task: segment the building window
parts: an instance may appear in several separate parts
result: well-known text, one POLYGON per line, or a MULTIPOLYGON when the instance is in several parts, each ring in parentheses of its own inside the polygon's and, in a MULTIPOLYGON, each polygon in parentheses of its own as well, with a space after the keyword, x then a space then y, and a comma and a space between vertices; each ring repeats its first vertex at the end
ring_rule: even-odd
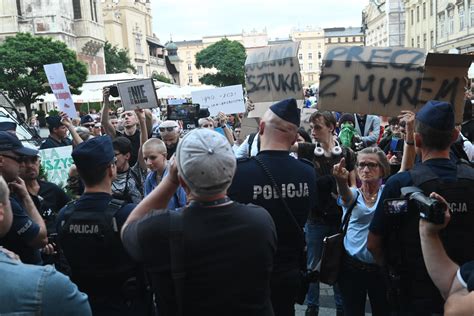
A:
POLYGON ((143 75, 143 66, 137 66, 137 74, 139 75, 143 75))
POLYGON ((188 66, 188 71, 191 71, 192 69, 192 64, 190 63, 188 63, 187 68, 188 66))
POLYGON ((347 43, 349 41, 348 37, 345 37, 345 42, 347 43))
POLYGON ((414 23, 414 11, 412 8, 411 13, 411 25, 415 24, 414 23))
POLYGON ((460 6, 459 9, 459 15, 460 27, 460 31, 464 30, 464 26, 465 26, 464 22, 465 22, 464 6, 460 6))
POLYGON ((97 13, 97 5, 96 0, 90 0, 91 14, 91 20, 97 22, 98 22, 97 13))
POLYGON ((308 81, 313 81, 313 74, 309 74, 308 77, 308 81))
POLYGON ((430 48, 434 46, 434 31, 431 31, 430 34, 430 48))
POLYGON ((470 6, 470 26, 473 27, 474 27, 474 4, 473 2, 470 6))
POLYGON ((423 2, 423 19, 426 19, 426 2, 423 2))
POLYGON ((318 52, 318 59, 321 59, 322 55, 321 56, 321 52, 318 52))
POLYGON ((417 22, 421 21, 420 20, 420 8, 418 5, 416 8, 416 12, 417 22))
POLYGON ((308 53, 308 59, 311 60, 312 60, 312 53, 308 53))
POLYGON ((16 2, 17 12, 18 16, 22 16, 21 7, 21 0, 16 0, 16 2))
POLYGON ((341 38, 338 37, 338 43, 341 43, 341 38))
POLYGON ((427 46, 427 35, 425 32, 423 35, 423 48, 425 48, 426 50, 427 46))
POLYGON ((188 75, 188 83, 191 84, 193 83, 193 75, 188 75))
POLYGON ((304 54, 300 53, 299 52, 298 57, 301 61, 303 59, 303 55, 304 54))
POLYGON ((434 14, 434 9, 433 0, 430 0, 430 16, 433 16, 434 14))
POLYGON ((420 36, 417 36, 417 48, 420 48, 420 36))
POLYGON ((441 37, 441 38, 445 36, 445 18, 444 13, 443 13, 439 15, 439 37, 441 37))
POLYGON ((310 62, 308 65, 308 70, 312 70, 313 66, 312 62, 311 64, 310 62))
POLYGON ((300 71, 303 71, 303 64, 301 63, 299 65, 300 67, 300 71))
POLYGON ((414 38, 412 38, 411 41, 411 47, 414 47, 414 38))
POLYGON ((73 13, 74 19, 80 19, 82 18, 81 7, 81 0, 73 0, 73 13))
POLYGON ((353 37, 352 40, 354 42, 356 42, 356 37, 353 37))
POLYGON ((330 38, 328 38, 328 43, 331 43, 332 41, 332 39, 330 38))
POLYGON ((142 47, 142 45, 141 41, 142 35, 139 33, 135 33, 135 50, 136 54, 143 54, 142 47))
POLYGON ((454 10, 450 10, 448 13, 448 34, 453 34, 454 32, 454 10))

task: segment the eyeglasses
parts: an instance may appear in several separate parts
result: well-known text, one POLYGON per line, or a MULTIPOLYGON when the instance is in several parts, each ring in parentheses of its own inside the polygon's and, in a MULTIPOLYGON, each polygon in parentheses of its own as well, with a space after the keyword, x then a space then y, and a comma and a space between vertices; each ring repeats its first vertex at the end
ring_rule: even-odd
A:
POLYGON ((17 163, 21 163, 25 162, 25 157, 21 156, 14 156, 6 155, 2 154, 1 156, 6 157, 17 162, 17 163))
POLYGON ((160 127, 159 130, 161 132, 166 132, 164 131, 170 132, 174 131, 177 126, 173 126, 175 127, 160 127))
POLYGON ((367 167, 371 170, 375 169, 375 168, 379 167, 379 164, 378 163, 374 163, 368 162, 370 163, 360 162, 362 163, 358 163, 357 166, 358 168, 363 169, 366 167, 367 167))
POLYGON ((87 128, 92 128, 96 125, 94 124, 84 124, 83 126, 87 128))

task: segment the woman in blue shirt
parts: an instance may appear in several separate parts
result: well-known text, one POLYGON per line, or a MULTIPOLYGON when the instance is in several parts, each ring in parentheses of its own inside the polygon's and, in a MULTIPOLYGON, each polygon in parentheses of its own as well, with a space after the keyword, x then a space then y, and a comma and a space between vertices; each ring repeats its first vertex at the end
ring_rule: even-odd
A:
POLYGON ((360 188, 348 187, 348 180, 349 173, 345 168, 344 157, 340 163, 334 166, 334 175, 336 179, 339 197, 338 202, 343 208, 344 219, 348 209, 354 202, 355 204, 351 214, 344 242, 345 253, 339 274, 338 282, 342 296, 344 309, 344 315, 365 315, 365 305, 367 293, 370 300, 373 315, 388 315, 388 304, 386 300, 386 291, 383 276, 373 257, 367 248, 368 229, 381 194, 383 189, 382 179, 390 174, 390 166, 384 152, 379 147, 368 147, 357 153, 357 175, 361 183, 360 188))

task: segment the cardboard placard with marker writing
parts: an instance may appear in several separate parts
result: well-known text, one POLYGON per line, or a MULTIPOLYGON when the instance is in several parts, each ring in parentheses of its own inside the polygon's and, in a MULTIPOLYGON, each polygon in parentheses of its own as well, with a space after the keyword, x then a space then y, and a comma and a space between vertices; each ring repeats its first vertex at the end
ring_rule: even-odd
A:
POLYGON ((125 111, 126 110, 145 109, 158 107, 159 105, 154 84, 153 79, 145 79, 141 80, 135 80, 116 84, 120 95, 122 105, 125 111))
POLYGON ((319 101, 318 108, 322 110, 329 110, 354 113, 372 114, 386 116, 397 116, 401 110, 410 110, 416 112, 429 100, 443 100, 453 104, 456 112, 456 122, 460 123, 462 119, 465 78, 474 56, 460 55, 427 53, 424 49, 410 48, 384 48, 352 46, 337 46, 328 50, 324 56, 320 81, 319 101))
POLYGON ((255 105, 255 109, 249 113, 249 117, 261 117, 272 104, 281 100, 289 98, 294 98, 298 101, 298 105, 302 107, 304 97, 298 58, 297 57, 299 42, 292 42, 292 43, 268 46, 263 48, 251 49, 248 54, 245 64, 246 82, 246 86, 248 97, 255 105))

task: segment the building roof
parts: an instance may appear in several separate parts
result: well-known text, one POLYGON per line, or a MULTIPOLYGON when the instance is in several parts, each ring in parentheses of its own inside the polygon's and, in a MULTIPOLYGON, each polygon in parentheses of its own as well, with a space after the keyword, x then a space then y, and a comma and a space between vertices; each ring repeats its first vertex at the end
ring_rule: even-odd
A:
POLYGON ((196 45, 201 44, 204 42, 201 40, 192 40, 186 41, 186 40, 184 41, 174 42, 178 47, 181 46, 196 45))
POLYGON ((361 27, 349 27, 347 28, 342 27, 338 28, 326 28, 324 29, 325 35, 325 37, 333 37, 352 36, 357 36, 364 35, 361 27))
POLYGON ((158 39, 158 38, 147 36, 146 37, 147 42, 153 45, 157 46, 161 48, 165 48, 164 47, 160 42, 158 39))
POLYGON ((178 48, 178 47, 175 42, 170 42, 166 44, 165 47, 168 51, 171 50, 177 50, 178 48))
POLYGON ((268 41, 268 45, 273 45, 284 44, 294 42, 289 38, 287 39, 278 39, 270 40, 268 41))

